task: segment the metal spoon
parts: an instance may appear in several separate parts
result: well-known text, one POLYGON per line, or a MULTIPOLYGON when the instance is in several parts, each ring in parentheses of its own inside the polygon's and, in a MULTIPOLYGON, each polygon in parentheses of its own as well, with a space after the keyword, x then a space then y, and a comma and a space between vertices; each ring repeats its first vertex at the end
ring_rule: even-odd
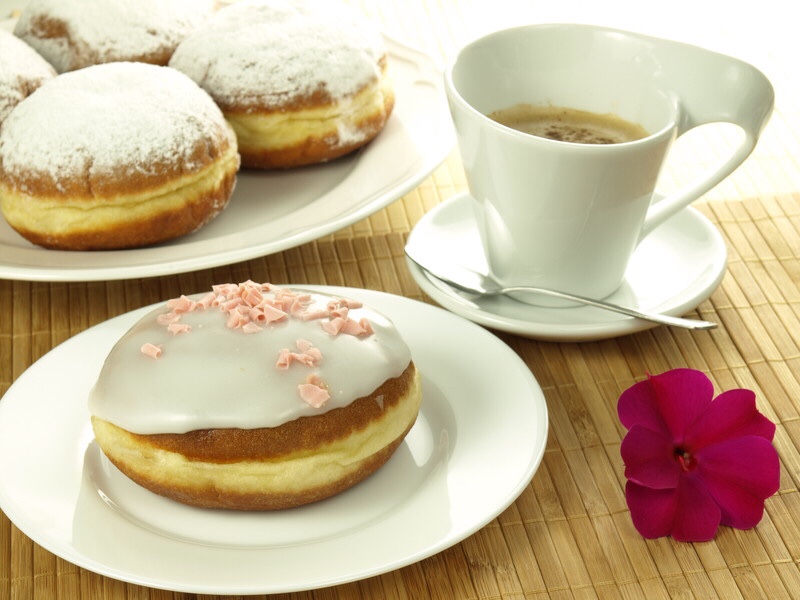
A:
POLYGON ((503 295, 516 292, 528 292, 575 302, 611 311, 660 324, 697 330, 714 329, 718 324, 711 322, 654 313, 649 313, 603 301, 597 300, 549 289, 525 286, 503 287, 486 274, 480 273, 462 265, 444 264, 434 264, 435 260, 423 259, 410 244, 405 247, 406 256, 428 275, 458 290, 478 295, 503 295))

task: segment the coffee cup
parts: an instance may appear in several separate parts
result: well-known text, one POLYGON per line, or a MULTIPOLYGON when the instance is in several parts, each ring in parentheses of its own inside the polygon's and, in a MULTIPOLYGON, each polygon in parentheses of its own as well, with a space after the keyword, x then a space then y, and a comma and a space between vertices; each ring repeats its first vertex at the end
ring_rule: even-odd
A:
MULTIPOLYGON (((774 92, 770 82, 759 70, 740 60, 691 45, 598 26, 569 24, 527 25, 492 33, 467 44, 445 70, 445 88, 485 255, 492 275, 503 285, 543 287, 599 299, 609 296, 622 284, 628 262, 640 241, 668 218, 687 207, 729 175, 750 155, 773 110, 774 92), (687 187, 665 196, 657 191, 658 179, 675 139, 697 126, 718 122, 733 123, 743 132, 724 160, 687 187), (623 135, 616 127, 633 129, 623 135), (593 135, 608 139, 594 140, 584 137, 593 135)), ((553 304, 541 295, 521 295, 517 298, 536 304, 553 304)))

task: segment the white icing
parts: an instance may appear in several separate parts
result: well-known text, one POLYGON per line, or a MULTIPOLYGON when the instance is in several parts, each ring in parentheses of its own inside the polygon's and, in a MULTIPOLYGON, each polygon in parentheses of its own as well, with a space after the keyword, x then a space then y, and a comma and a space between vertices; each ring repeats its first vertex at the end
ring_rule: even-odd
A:
POLYGON ((170 65, 186 73, 208 91, 222 107, 280 106, 308 96, 322 88, 334 101, 357 92, 380 75, 379 60, 385 53, 384 41, 379 31, 361 15, 346 5, 335 0, 243 0, 220 10, 209 22, 180 44, 173 55, 170 65))
POLYGON ((0 29, 0 125, 15 106, 41 84, 55 76, 55 72, 51 65, 26 43, 9 32, 0 29))
MULTIPOLYGON (((183 314, 179 322, 192 326, 188 333, 171 334, 156 318, 169 311, 165 305, 149 313, 125 334, 110 352, 89 398, 90 413, 136 433, 178 433, 207 428, 245 428, 274 427, 299 417, 316 415, 349 404, 356 399, 370 394, 386 380, 401 375, 411 360, 410 350, 388 318, 367 307, 349 309, 349 316, 356 320, 367 318, 375 332, 369 336, 329 335, 322 327, 323 319, 304 320, 293 317, 266 325, 263 331, 249 334, 226 326, 228 316, 216 307, 183 314), (283 349, 297 350, 297 340, 306 340, 321 351, 322 358, 317 365, 308 366, 296 361, 286 369, 277 368, 276 362, 283 349), (331 397, 322 408, 314 408, 302 400, 297 388, 313 373, 326 385, 331 397), (162 353, 157 359, 142 353, 141 348, 146 343, 161 345, 162 353)), ((332 297, 314 292, 308 310, 324 309, 332 297)))
POLYGON ((212 14, 215 7, 214 0, 94 0, 90 3, 83 0, 31 0, 22 13, 15 27, 15 32, 30 44, 61 72, 75 68, 73 54, 78 53, 81 59, 95 58, 92 63, 133 60, 138 57, 173 49, 212 14), (63 22, 66 27, 66 36, 43 38, 37 30, 37 21, 44 16, 55 22, 63 22))
MULTIPOLYGON (((4 171, 10 175, 33 172, 57 181, 72 174, 101 179, 112 174, 114 179, 125 176, 126 171, 157 175, 155 163, 173 164, 177 161, 190 161, 199 143, 212 147, 221 134, 233 139, 220 110, 209 96, 187 77, 174 69, 146 64, 121 62, 94 66, 61 75, 48 81, 17 106, 4 123, 0 135, 0 159, 4 171)), ((187 162, 186 169, 191 172, 204 166, 187 162)))

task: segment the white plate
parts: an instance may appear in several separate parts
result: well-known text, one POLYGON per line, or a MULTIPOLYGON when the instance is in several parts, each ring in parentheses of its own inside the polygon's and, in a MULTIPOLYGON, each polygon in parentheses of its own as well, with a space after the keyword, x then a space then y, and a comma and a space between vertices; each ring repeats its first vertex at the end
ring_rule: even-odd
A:
MULTIPOLYGON (((455 138, 442 87, 440 68, 429 56, 388 38, 387 43, 396 92, 396 105, 386 127, 374 141, 353 155, 327 164, 285 172, 241 171, 229 207, 213 221, 198 231, 165 244, 139 249, 94 252, 73 252, 49 250, 35 246, 20 236, 0 216, 0 278, 41 281, 89 281, 145 277, 179 273, 229 264, 281 251, 313 240, 348 226, 383 208, 414 188, 442 162, 455 145, 455 138)), ((0 1, 0 18, 24 2, 0 1)))
POLYGON ((37 361, 14 383, 0 403, 0 507, 22 532, 51 552, 79 566, 110 577, 142 585, 191 593, 250 594, 288 592, 334 585, 383 573, 416 562, 461 541, 500 514, 528 485, 544 454, 548 428, 547 409, 540 387, 521 359, 495 336, 464 319, 427 304, 379 292, 344 288, 314 287, 320 291, 361 299, 391 317, 407 340, 423 379, 423 406, 416 425, 387 464, 367 480, 336 497, 301 508, 271 513, 240 513, 190 508, 152 494, 130 482, 108 463, 94 443, 86 405, 88 393, 112 344, 152 306, 119 316, 75 336, 37 361))
MULTIPOLYGON (((643 310, 679 316, 691 311, 711 295, 723 278, 727 262, 727 249, 719 231, 697 210, 689 208, 671 218, 642 241, 635 251, 620 289, 607 299, 611 302, 643 310)), ((419 267, 407 260, 412 276, 424 291, 445 308, 485 326, 535 339, 550 341, 588 341, 624 335, 655 327, 653 323, 592 307, 547 308, 528 305, 504 296, 468 297, 449 287, 433 283, 419 267)), ((423 217, 410 234, 409 243, 417 236, 423 236, 428 247, 434 239, 444 257, 486 273, 486 261, 474 218, 470 196, 464 192, 437 206, 423 217)))

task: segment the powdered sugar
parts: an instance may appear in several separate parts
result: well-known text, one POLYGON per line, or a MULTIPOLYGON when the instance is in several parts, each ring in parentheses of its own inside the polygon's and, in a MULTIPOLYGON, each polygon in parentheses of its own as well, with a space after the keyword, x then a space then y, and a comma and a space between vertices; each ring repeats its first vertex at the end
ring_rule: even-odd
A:
MULTIPOLYGON (((0 130, 0 158, 2 169, 9 175, 32 172, 55 181, 75 175, 93 178, 114 173, 115 178, 124 177, 127 172, 155 176, 159 162, 191 161, 198 145, 218 138, 221 132, 229 132, 221 112, 208 95, 187 77, 174 69, 138 63, 121 62, 95 66, 61 75, 49 81, 16 107, 0 130)), ((185 168, 190 171, 201 166, 189 163, 185 168)))
POLYGON ((55 76, 55 70, 27 44, 7 31, 0 29, 0 125, 4 121, 14 107, 45 81, 55 76))
POLYGON ((187 74, 209 92, 223 108, 262 105, 274 107, 301 100, 320 90, 334 100, 353 94, 381 75, 378 62, 385 53, 384 41, 378 30, 362 16, 343 3, 333 0, 242 0, 219 11, 205 26, 181 43, 169 63, 187 74))
POLYGON ((214 0, 94 0, 90 3, 83 0, 32 0, 23 11, 15 28, 15 33, 30 44, 60 72, 102 62, 133 60, 143 56, 173 49, 212 14, 215 6, 214 0))

